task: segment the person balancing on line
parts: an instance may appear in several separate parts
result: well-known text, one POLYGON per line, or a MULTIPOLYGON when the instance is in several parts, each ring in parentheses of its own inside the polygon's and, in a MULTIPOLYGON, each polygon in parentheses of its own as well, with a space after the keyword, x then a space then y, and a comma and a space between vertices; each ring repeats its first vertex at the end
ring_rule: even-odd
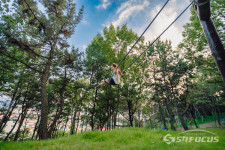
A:
POLYGON ((111 67, 111 68, 113 72, 112 77, 109 78, 104 81, 105 82, 101 84, 101 86, 112 85, 118 85, 120 83, 120 79, 124 76, 125 72, 125 70, 123 71, 123 75, 121 72, 118 65, 115 63, 113 63, 111 67))

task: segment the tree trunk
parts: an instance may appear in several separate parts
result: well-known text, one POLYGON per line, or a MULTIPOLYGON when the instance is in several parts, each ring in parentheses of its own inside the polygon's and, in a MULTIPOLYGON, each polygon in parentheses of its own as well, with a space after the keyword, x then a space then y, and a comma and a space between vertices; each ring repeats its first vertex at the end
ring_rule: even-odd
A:
POLYGON ((137 111, 138 115, 138 121, 137 119, 138 123, 138 127, 140 127, 140 110, 137 111))
POLYGON ((81 120, 82 122, 81 134, 83 131, 84 121, 85 119, 84 118, 81 120))
POLYGON ((3 120, 2 125, 2 126, 0 130, 0 134, 6 125, 8 120, 7 118, 10 118, 11 115, 13 111, 17 105, 18 101, 16 100, 14 105, 12 106, 11 110, 6 117, 6 119, 3 119, 5 120, 1 119, 3 120))
POLYGON ((184 130, 188 130, 188 129, 187 125, 186 125, 183 117, 181 112, 179 108, 177 108, 177 112, 179 120, 180 120, 182 125, 184 129, 184 130))
POLYGON ((160 117, 162 121, 163 125, 166 130, 168 130, 166 123, 165 116, 164 118, 163 112, 161 106, 161 104, 158 99, 159 110, 160 116, 160 117))
POLYGON ((75 112, 74 110, 73 117, 71 123, 70 135, 72 135, 74 133, 75 125, 76 116, 78 109, 79 108, 75 107, 75 112))
POLYGON ((60 117, 62 113, 63 109, 64 101, 64 94, 66 87, 67 83, 66 72, 66 66, 65 68, 65 76, 64 76, 62 88, 60 90, 60 94, 59 92, 60 96, 60 103, 59 110, 60 111, 56 112, 56 114, 52 123, 50 126, 50 128, 48 132, 48 138, 50 138, 52 134, 52 132, 56 125, 56 123, 60 117))
POLYGON ((109 130, 110 124, 110 119, 111 115, 109 103, 110 101, 110 95, 108 91, 110 90, 106 89, 106 95, 108 95, 107 100, 107 107, 106 105, 107 113, 107 130, 109 130))
POLYGON ((68 118, 64 127, 63 134, 62 136, 64 136, 67 125, 68 121, 68 118))
POLYGON ((49 78, 50 72, 50 68, 52 64, 53 55, 54 53, 57 42, 57 40, 55 40, 53 46, 51 42, 51 48, 49 57, 47 62, 43 73, 41 79, 41 99, 42 104, 41 111, 41 116, 39 132, 39 139, 47 139, 48 137, 48 108, 48 103, 47 86, 47 82, 49 78))
POLYGON ((214 102, 213 107, 214 105, 214 109, 216 116, 217 121, 219 125, 220 126, 221 126, 220 115, 217 114, 220 114, 220 110, 219 110, 217 102, 215 97, 213 95, 212 97, 212 101, 214 102))
POLYGON ((0 130, 0 134, 6 125, 8 120, 8 117, 9 119, 13 111, 17 105, 18 103, 18 99, 19 99, 21 95, 21 91, 20 93, 15 99, 14 104, 15 105, 11 106, 11 110, 7 113, 6 112, 5 116, 3 116, 2 120, 0 122, 1 125, 0 130))
POLYGON ((17 123, 19 120, 22 113, 20 113, 17 119, 12 128, 5 138, 4 141, 7 141, 8 138, 12 132, 15 128, 17 124, 17 123))
POLYGON ((171 89, 173 97, 175 101, 175 107, 177 110, 177 114, 180 121, 184 129, 184 130, 188 130, 188 129, 187 125, 186 125, 182 114, 179 106, 178 105, 178 99, 177 99, 175 94, 174 91, 172 84, 172 81, 170 80, 171 89))
POLYGON ((80 116, 80 111, 78 114, 77 125, 75 134, 77 134, 78 126, 79 128, 80 116))
POLYGON ((204 116, 208 116, 202 104, 201 106, 200 106, 204 115, 204 116))
POLYGON ((66 120, 66 123, 64 127, 63 135, 64 137, 66 126, 67 128, 67 124, 69 119, 69 110, 68 113, 66 120))
POLYGON ((95 109, 97 98, 97 87, 95 93, 94 104, 91 118, 91 126, 93 132, 94 129, 94 119, 95 109))
POLYGON ((221 125, 221 124, 219 116, 216 110, 215 104, 216 105, 214 100, 214 96, 208 96, 208 98, 211 102, 212 103, 211 107, 212 105, 212 110, 213 114, 215 117, 219 125, 220 127, 221 125))
POLYGON ((48 136, 47 135, 48 131, 47 127, 48 119, 48 103, 47 88, 47 84, 48 76, 46 75, 42 77, 41 84, 41 93, 42 101, 41 116, 40 124, 39 133, 39 139, 47 139, 48 136))
POLYGON ((175 126, 174 125, 175 120, 174 115, 171 110, 171 109, 170 105, 166 102, 166 105, 165 105, 169 115, 169 120, 171 127, 172 130, 176 130, 175 126))
POLYGON ((16 98, 16 95, 18 91, 19 85, 20 87, 21 80, 19 80, 13 93, 12 98, 10 102, 9 106, 6 112, 3 116, 1 120, 0 121, 0 132, 2 132, 3 128, 2 129, 3 125, 4 124, 9 120, 7 118, 9 117, 9 113, 12 107, 13 103, 16 98))
POLYGON ((117 87, 117 96, 116 107, 114 113, 114 129, 116 127, 117 117, 119 104, 119 97, 120 99, 119 92, 119 84, 117 87))
POLYGON ((190 112, 191 116, 193 119, 194 123, 197 129, 198 128, 199 128, 196 122, 196 118, 194 114, 194 110, 195 112, 193 104, 191 105, 190 106, 190 112))
POLYGON ((35 133, 37 129, 40 118, 40 115, 38 115, 38 118, 36 123, 35 126, 31 140, 32 138, 32 141, 35 135, 35 133))
POLYGON ((22 141, 23 141, 25 135, 27 123, 27 119, 26 118, 24 130, 23 132, 22 141))
POLYGON ((217 112, 216 113, 216 109, 217 108, 213 107, 213 113, 220 127, 221 125, 220 118, 217 112))
POLYGON ((172 130, 176 130, 176 128, 174 126, 174 119, 175 121, 174 117, 174 113, 173 115, 172 110, 170 106, 170 100, 168 92, 168 87, 165 77, 165 73, 166 69, 165 71, 163 67, 163 73, 162 71, 164 83, 165 84, 164 87, 166 95, 166 107, 168 111, 170 120, 171 128, 172 130))
POLYGON ((127 102, 128 104, 129 118, 130 126, 133 127, 133 116, 132 107, 132 103, 129 99, 127 102))
POLYGON ((24 110, 22 112, 21 118, 19 124, 19 125, 14 138, 14 141, 18 141, 16 140, 18 139, 21 127, 23 124, 23 122, 26 116, 27 112, 27 106, 25 106, 24 110))

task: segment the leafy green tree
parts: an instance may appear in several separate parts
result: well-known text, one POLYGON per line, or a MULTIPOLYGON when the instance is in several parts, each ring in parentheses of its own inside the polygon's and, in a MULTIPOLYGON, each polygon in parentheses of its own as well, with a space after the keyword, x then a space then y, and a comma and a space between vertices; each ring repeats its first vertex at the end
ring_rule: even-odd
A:
POLYGON ((44 0, 39 2, 46 8, 44 13, 37 8, 37 3, 32 0, 26 0, 24 1, 15 1, 12 6, 14 10, 13 14, 8 15, 2 14, 1 33, 1 41, 0 41, 2 53, 3 53, 10 58, 19 62, 23 64, 30 69, 34 70, 40 74, 41 90, 41 100, 42 104, 41 117, 39 131, 39 138, 44 139, 48 138, 47 134, 48 113, 49 106, 48 105, 47 84, 49 77, 51 73, 51 69, 53 60, 56 56, 57 49, 61 49, 69 46, 66 40, 68 38, 74 33, 74 29, 79 22, 82 18, 83 6, 76 15, 75 9, 75 5, 72 0, 64 0, 56 1, 44 0), (13 56, 9 51, 13 49, 18 50, 22 53, 26 53, 27 55, 25 58, 19 59, 13 56))

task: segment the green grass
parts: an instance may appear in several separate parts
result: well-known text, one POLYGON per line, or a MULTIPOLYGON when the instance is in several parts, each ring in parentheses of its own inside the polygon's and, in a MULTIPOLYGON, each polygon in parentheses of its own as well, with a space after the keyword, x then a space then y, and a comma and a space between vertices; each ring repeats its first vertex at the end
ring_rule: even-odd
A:
MULTIPOLYGON (((113 150, 121 149, 124 150, 225 150, 225 133, 223 129, 201 129, 206 130, 214 133, 219 136, 219 143, 202 143, 204 142, 199 143, 193 142, 189 143, 187 142, 166 144, 160 137, 164 136, 169 133, 173 136, 180 136, 181 131, 169 131, 153 130, 142 128, 123 128, 121 129, 116 129, 112 131, 94 132, 87 132, 71 136, 61 137, 61 138, 42 141, 35 141, 13 142, 0 142, 0 150, 27 150, 25 149, 34 150, 62 150, 60 149, 69 150, 90 150, 94 149, 99 150, 99 149, 108 150, 112 149, 113 150)), ((190 135, 190 133, 185 133, 186 136, 190 135)), ((195 134, 191 136, 196 136, 195 134)))

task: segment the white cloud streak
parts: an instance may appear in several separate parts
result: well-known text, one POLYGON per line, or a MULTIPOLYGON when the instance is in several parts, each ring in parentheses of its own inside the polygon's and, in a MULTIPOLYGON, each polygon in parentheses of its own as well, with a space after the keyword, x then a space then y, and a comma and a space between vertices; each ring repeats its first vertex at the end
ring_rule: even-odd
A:
POLYGON ((144 1, 136 0, 129 0, 129 1, 122 3, 120 7, 117 9, 116 14, 118 16, 117 19, 116 19, 111 23, 115 26, 118 26, 124 24, 131 16, 136 14, 140 12, 150 5, 149 1, 145 0, 144 1))
POLYGON ((86 19, 82 19, 81 22, 82 24, 87 25, 89 24, 87 20, 86 19))
MULTIPOLYGON (((163 5, 163 3, 161 3, 153 7, 148 0, 128 0, 120 5, 120 6, 116 11, 116 13, 109 17, 114 18, 109 20, 114 26, 118 26, 122 25, 126 23, 128 27, 132 27, 133 31, 141 35, 142 33, 150 22, 155 16, 159 11, 163 5)), ((144 35, 146 42, 154 39, 163 32, 166 28, 179 14, 188 4, 189 3, 184 0, 184 2, 181 1, 171 0, 157 18, 152 25, 148 31, 144 35)), ((187 15, 184 15, 161 36, 162 41, 167 39, 172 41, 172 47, 174 48, 181 42, 182 38, 182 33, 183 29, 182 25, 188 21, 189 15, 185 14, 187 15)), ((105 24, 109 27, 109 22, 105 24)))
POLYGON ((85 50, 86 50, 87 46, 88 45, 83 44, 85 45, 82 45, 82 49, 85 50))
POLYGON ((97 9, 107 9, 107 7, 111 5, 111 2, 108 0, 102 0, 102 3, 96 6, 97 9))
MULTIPOLYGON (((151 28, 145 35, 146 40, 152 40, 158 37, 174 20, 181 12, 184 9, 181 7, 186 7, 186 5, 185 3, 178 5, 175 0, 171 0, 173 1, 170 1, 168 6, 166 6, 152 25, 151 28)), ((161 37, 162 40, 171 40, 173 49, 181 42, 182 38, 182 34, 183 28, 180 21, 181 21, 182 17, 187 17, 185 18, 187 19, 183 18, 183 20, 182 21, 186 23, 187 22, 189 17, 183 15, 183 16, 176 21, 161 37)), ((157 5, 151 12, 149 15, 150 18, 153 18, 158 13, 162 6, 163 5, 157 5)), ((140 28, 143 30, 146 28, 144 27, 140 28)))

